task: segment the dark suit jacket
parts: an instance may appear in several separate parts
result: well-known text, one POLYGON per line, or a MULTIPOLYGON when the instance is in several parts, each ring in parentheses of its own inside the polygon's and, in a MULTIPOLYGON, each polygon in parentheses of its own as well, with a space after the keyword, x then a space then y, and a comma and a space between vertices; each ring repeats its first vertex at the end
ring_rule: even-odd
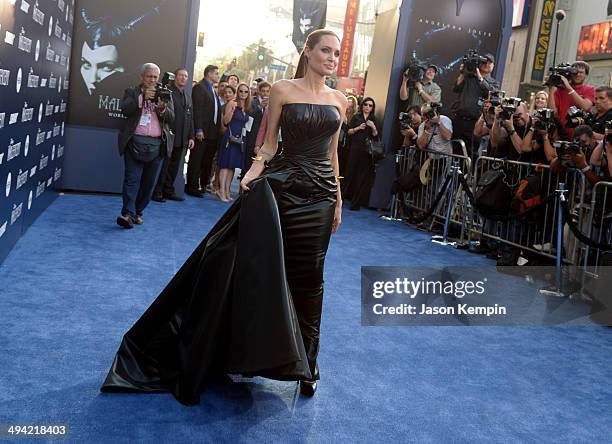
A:
POLYGON ((206 83, 205 79, 198 83, 193 87, 192 94, 194 122, 194 128, 203 130, 205 139, 213 140, 217 140, 219 136, 220 123, 222 119, 221 104, 217 102, 217 123, 214 122, 215 100, 215 96, 206 83))
MULTIPOLYGON (((127 118, 123 127, 118 136, 118 144, 119 154, 124 155, 129 141, 134 134, 136 128, 139 122, 142 110, 139 106, 139 102, 138 98, 141 93, 140 85, 125 90, 123 99, 120 105, 123 113, 127 118)), ((174 123, 174 110, 173 101, 171 100, 166 107, 163 113, 157 111, 156 113, 159 119, 162 129, 162 144, 166 146, 166 154, 170 157, 174 143, 174 134, 172 130, 174 123)))
POLYGON ((174 127, 174 146, 183 148, 187 147, 189 139, 194 139, 193 105, 191 97, 186 90, 183 90, 183 94, 180 93, 179 89, 174 86, 169 87, 173 92, 173 99, 175 118, 174 127))
POLYGON ((249 115, 254 119, 252 124, 251 129, 247 136, 247 146, 252 149, 255 146, 257 137, 263 118, 264 114, 264 110, 260 107, 252 111, 249 115))

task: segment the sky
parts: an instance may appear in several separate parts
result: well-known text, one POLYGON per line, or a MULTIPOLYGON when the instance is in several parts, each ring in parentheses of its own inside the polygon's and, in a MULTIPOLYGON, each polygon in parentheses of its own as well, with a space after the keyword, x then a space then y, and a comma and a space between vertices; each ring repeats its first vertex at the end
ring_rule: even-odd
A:
MULTIPOLYGON (((230 2, 201 0, 198 30, 205 33, 204 47, 198 50, 198 61, 204 63, 209 59, 223 54, 239 55, 246 46, 263 38, 274 52, 274 56, 282 58, 287 55, 298 54, 291 40, 293 0, 234 0, 230 2)), ((328 0, 327 20, 343 21, 347 0, 328 0)))

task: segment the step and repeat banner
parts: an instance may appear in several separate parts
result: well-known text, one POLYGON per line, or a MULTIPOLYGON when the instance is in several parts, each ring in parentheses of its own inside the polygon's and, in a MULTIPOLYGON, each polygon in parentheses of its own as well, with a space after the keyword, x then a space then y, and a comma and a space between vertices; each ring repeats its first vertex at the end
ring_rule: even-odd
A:
POLYGON ((1 0, 0 5, 0 256, 1 262, 17 240, 56 196, 54 189, 61 177, 65 150, 65 123, 68 99, 70 55, 75 7, 74 0, 1 0))

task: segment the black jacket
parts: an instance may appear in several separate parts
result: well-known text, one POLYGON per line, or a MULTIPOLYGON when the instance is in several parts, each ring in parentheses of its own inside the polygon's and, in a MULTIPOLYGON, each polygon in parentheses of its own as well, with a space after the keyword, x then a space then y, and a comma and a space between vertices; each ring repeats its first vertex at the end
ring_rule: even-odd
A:
POLYGON ((183 89, 183 93, 176 87, 172 85, 173 99, 175 117, 174 128, 174 146, 183 148, 187 147, 189 139, 194 139, 193 106, 191 96, 183 89))
POLYGON ((251 127, 251 131, 247 133, 247 147, 253 148, 255 145, 258 133, 263 119, 264 113, 264 108, 259 107, 249 113, 250 116, 253 117, 253 122, 251 127))
POLYGON ((453 104, 452 108, 455 117, 477 120, 482 112, 481 106, 477 105, 480 98, 487 99, 489 91, 499 90, 499 85, 493 77, 489 76, 483 77, 483 81, 479 82, 475 76, 466 76, 461 84, 455 84, 453 88, 453 92, 458 93, 460 98, 453 104))
POLYGON ((215 104, 215 96, 204 79, 198 83, 193 87, 192 94, 193 107, 194 125, 195 130, 199 129, 203 130, 205 139, 214 140, 218 140, 219 136, 220 123, 222 119, 221 106, 220 102, 217 102, 217 123, 214 122, 215 104))
MULTIPOLYGON (((120 131, 118 137, 118 144, 119 154, 123 155, 126 150, 128 142, 133 135, 139 122, 142 111, 140 107, 138 98, 141 93, 140 85, 125 90, 124 95, 120 105, 123 113, 127 118, 123 127, 120 131)), ((174 110, 173 101, 171 100, 166 107, 163 113, 156 111, 162 128, 162 139, 167 151, 167 155, 170 156, 174 143, 174 135, 172 128, 174 125, 174 110)))

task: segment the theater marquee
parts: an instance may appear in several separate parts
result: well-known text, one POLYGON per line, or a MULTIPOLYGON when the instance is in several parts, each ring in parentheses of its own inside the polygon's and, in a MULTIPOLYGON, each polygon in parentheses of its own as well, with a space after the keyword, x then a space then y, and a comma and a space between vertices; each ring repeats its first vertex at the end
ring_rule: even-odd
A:
POLYGON ((611 21, 582 26, 581 30, 577 53, 577 59, 586 61, 608 59, 612 59, 612 45, 610 41, 611 35, 612 21, 611 21))

